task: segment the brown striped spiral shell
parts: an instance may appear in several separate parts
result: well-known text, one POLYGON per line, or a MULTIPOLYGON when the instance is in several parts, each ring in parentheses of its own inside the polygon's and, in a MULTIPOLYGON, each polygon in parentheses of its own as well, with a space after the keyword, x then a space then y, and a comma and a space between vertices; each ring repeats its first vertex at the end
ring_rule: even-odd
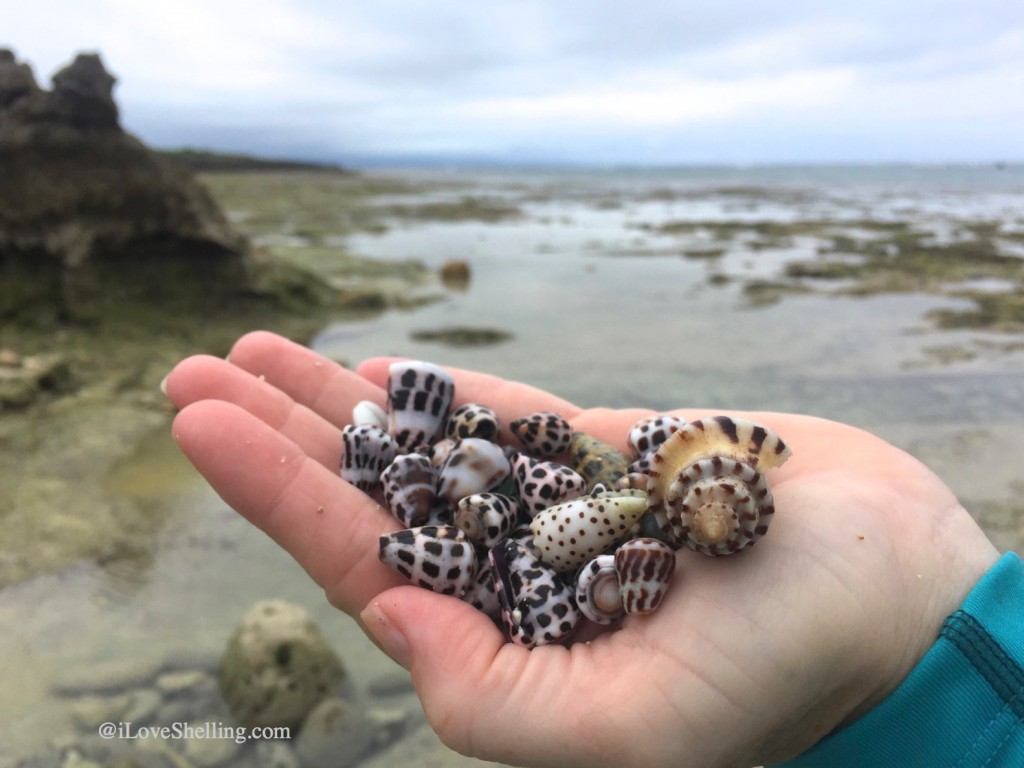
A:
POLYGON ((709 555, 732 554, 751 545, 766 532, 774 511, 773 498, 763 474, 764 470, 782 465, 792 453, 776 432, 747 419, 718 416, 689 423, 671 435, 654 455, 648 475, 648 487, 651 505, 661 511, 670 529, 669 533, 680 544, 709 555))

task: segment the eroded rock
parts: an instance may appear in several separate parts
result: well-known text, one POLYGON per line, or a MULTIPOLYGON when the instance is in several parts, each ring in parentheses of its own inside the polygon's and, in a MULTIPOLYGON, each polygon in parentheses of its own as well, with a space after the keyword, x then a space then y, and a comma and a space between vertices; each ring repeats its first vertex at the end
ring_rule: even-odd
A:
POLYGON ((280 600, 257 602, 243 618, 229 640, 219 671, 220 690, 231 712, 245 726, 288 726, 295 730, 318 702, 338 687, 344 677, 343 666, 304 608, 280 600))
POLYGON ((96 53, 83 53, 54 76, 52 90, 39 89, 30 68, 7 50, 0 49, 0 226, 0 317, 43 312, 62 318, 89 318, 124 302, 219 301, 244 283, 248 246, 229 224, 208 193, 188 172, 153 153, 120 127, 113 91, 115 80, 96 53))

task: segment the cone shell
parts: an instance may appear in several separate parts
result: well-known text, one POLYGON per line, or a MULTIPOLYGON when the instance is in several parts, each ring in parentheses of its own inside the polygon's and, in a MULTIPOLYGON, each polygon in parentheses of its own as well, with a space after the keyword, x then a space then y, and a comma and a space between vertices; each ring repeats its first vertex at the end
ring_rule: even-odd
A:
POLYGON ((383 407, 372 401, 364 400, 359 402, 354 406, 352 416, 352 423, 357 426, 369 425, 376 426, 386 431, 388 427, 387 414, 383 407))
POLYGON ((421 361, 404 361, 391 364, 387 382, 388 430, 403 451, 411 451, 430 444, 442 430, 454 395, 454 382, 450 374, 434 364, 421 361))
POLYGON ((513 498, 495 493, 482 493, 466 496, 459 500, 455 516, 455 525, 474 543, 490 548, 506 537, 515 525, 519 517, 518 503, 513 498))
POLYGON ((446 421, 444 431, 445 437, 455 439, 462 439, 472 437, 497 442, 499 435, 499 423, 496 413, 488 407, 480 404, 472 403, 463 405, 451 412, 446 421))
POLYGON ((458 444, 459 440, 448 438, 442 438, 433 444, 426 452, 428 454, 435 469, 439 470, 443 467, 451 453, 458 444))
POLYGON ((627 437, 627 441, 635 457, 639 458, 655 451, 675 432, 687 423, 685 419, 667 414, 660 414, 653 416, 645 417, 637 421, 630 430, 627 437))
POLYGON ((500 607, 498 601, 493 575, 493 567, 485 552, 482 558, 478 550, 477 557, 478 564, 477 573, 475 578, 462 599, 487 615, 493 620, 497 622, 501 621, 500 607))
POLYGON ((516 455, 512 462, 512 476, 522 509, 532 516, 543 510, 560 502, 578 497, 585 492, 586 482, 583 477, 568 467, 554 462, 536 459, 521 453, 516 455))
POLYGON ((395 517, 407 528, 426 524, 429 520, 436 495, 437 473, 427 456, 419 453, 411 453, 397 456, 381 474, 384 500, 395 517))
POLYGON ((370 492, 378 485, 382 471, 391 463, 397 452, 397 445, 387 432, 378 427, 370 425, 348 425, 342 429, 343 453, 341 461, 340 474, 343 479, 365 492, 370 492))
POLYGON ((657 609, 667 592, 672 579, 676 562, 675 551, 665 543, 653 538, 638 538, 626 542, 614 554, 614 566, 620 591, 623 610, 629 615, 649 613, 657 609))
POLYGON ((438 487, 438 496, 453 506, 464 496, 485 492, 497 487, 509 475, 511 468, 503 450, 495 444, 479 438, 466 438, 458 443, 450 452, 439 474, 438 487))
POLYGON ((652 506, 661 507, 675 537, 690 548, 711 555, 731 554, 751 545, 766 532, 774 510, 773 500, 762 470, 779 466, 790 457, 790 450, 773 430, 748 420, 721 416, 689 423, 669 437, 653 457, 648 482, 652 506))
POLYGON ((493 577, 503 623, 510 640, 514 643, 530 648, 563 640, 573 633, 581 617, 572 591, 562 580, 557 572, 537 557, 534 551, 510 539, 491 549, 489 555, 493 570, 493 577))
POLYGON ((576 585, 576 599, 577 605, 584 616, 595 623, 606 625, 623 616, 625 612, 623 606, 616 565, 615 554, 602 554, 592 559, 581 568, 577 576, 576 585))
POLYGON ((398 531, 381 536, 379 542, 379 557, 381 561, 407 578, 414 584, 442 594, 461 596, 465 595, 477 576, 477 561, 474 548, 462 532, 451 526, 431 526, 427 525, 398 531))
POLYGON ((558 571, 566 571, 577 568, 590 559, 606 551, 629 534, 632 527, 648 508, 648 494, 638 490, 626 490, 581 497, 546 509, 534 517, 530 525, 538 555, 547 563, 558 571))
POLYGON ((572 427, 566 419, 557 413, 549 412, 538 412, 526 417, 514 420, 510 425, 510 430, 518 439, 530 455, 541 458, 553 458, 567 450, 573 434, 572 427))

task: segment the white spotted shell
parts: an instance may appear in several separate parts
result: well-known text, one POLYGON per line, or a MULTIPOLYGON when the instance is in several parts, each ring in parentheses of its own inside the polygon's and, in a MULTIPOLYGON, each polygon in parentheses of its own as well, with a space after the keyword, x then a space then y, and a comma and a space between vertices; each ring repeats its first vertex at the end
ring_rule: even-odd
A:
POLYGON ((524 453, 517 453, 511 461, 512 475, 521 508, 532 517, 541 511, 558 503, 581 496, 586 491, 586 480, 578 473, 569 467, 550 461, 536 459, 524 453))
POLYGON ((627 437, 627 441, 635 457, 640 458, 655 451, 676 431, 687 423, 685 419, 667 414, 660 414, 639 419, 630 430, 627 437))
POLYGON ((430 444, 442 430, 454 395, 454 382, 451 375, 438 366, 422 361, 402 361, 391 364, 387 381, 387 403, 388 431, 397 443, 401 451, 410 451, 430 444))
POLYGON ((772 496, 762 471, 782 465, 792 453, 776 432, 747 419, 718 416, 692 422, 679 429, 665 441, 652 458, 647 485, 652 507, 661 507, 672 535, 680 544, 709 555, 731 554, 750 546, 766 532, 774 511, 772 496))
POLYGON ((343 449, 340 468, 340 477, 365 492, 373 491, 378 485, 382 471, 391 463, 397 452, 397 445, 390 435, 379 427, 371 425, 347 425, 342 430, 343 449))
POLYGON ((477 576, 478 564, 473 546, 465 537, 463 532, 451 526, 428 525, 401 530, 381 536, 379 540, 379 557, 381 561, 404 576, 417 585, 442 594, 465 596, 477 576))
POLYGON ((473 542, 489 548, 494 546, 507 536, 517 522, 519 515, 518 502, 512 498, 498 493, 478 493, 465 496, 458 501, 454 519, 455 526, 464 531, 467 537, 473 542))
POLYGON ((566 419, 559 414, 551 412, 538 412, 526 417, 513 420, 510 425, 510 430, 521 442, 527 453, 539 458, 552 458, 568 450, 573 434, 573 428, 566 419))
POLYGON ((536 514, 530 525, 539 557, 557 570, 566 571, 576 568, 595 556, 611 548, 614 544, 628 535, 631 529, 648 508, 648 495, 640 490, 623 490, 580 497, 548 508, 536 514))

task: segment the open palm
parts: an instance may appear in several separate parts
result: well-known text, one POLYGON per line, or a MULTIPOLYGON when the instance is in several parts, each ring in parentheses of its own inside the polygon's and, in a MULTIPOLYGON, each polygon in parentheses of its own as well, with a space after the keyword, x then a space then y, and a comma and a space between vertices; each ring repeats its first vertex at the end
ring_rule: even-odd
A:
MULTIPOLYGON (((180 409, 173 434, 185 453, 226 502, 284 547, 325 591, 332 604, 354 616, 389 653, 409 669, 431 724, 449 747, 481 758, 531 765, 602 765, 745 766, 788 759, 872 707, 894 689, 931 645, 941 623, 997 558, 997 553, 945 485, 913 458, 865 431, 808 416, 770 413, 742 414, 774 428, 794 451, 792 460, 769 474, 777 510, 771 530, 755 548, 733 557, 711 558, 687 551, 679 552, 674 586, 656 614, 624 619, 621 628, 572 645, 526 649, 506 643, 490 620, 464 602, 410 586, 376 559, 378 535, 401 527, 388 511, 339 478, 340 434, 358 400, 384 402, 387 359, 372 359, 352 372, 278 336, 260 332, 241 338, 226 361, 201 355, 181 362, 166 380, 167 393, 180 409)), ((455 370, 456 404, 481 401, 494 409, 502 423, 538 411, 558 411, 577 429, 623 448, 627 430, 646 410, 581 409, 546 392, 481 374, 455 370)), ((685 409, 675 412, 690 419, 719 412, 685 409)))

